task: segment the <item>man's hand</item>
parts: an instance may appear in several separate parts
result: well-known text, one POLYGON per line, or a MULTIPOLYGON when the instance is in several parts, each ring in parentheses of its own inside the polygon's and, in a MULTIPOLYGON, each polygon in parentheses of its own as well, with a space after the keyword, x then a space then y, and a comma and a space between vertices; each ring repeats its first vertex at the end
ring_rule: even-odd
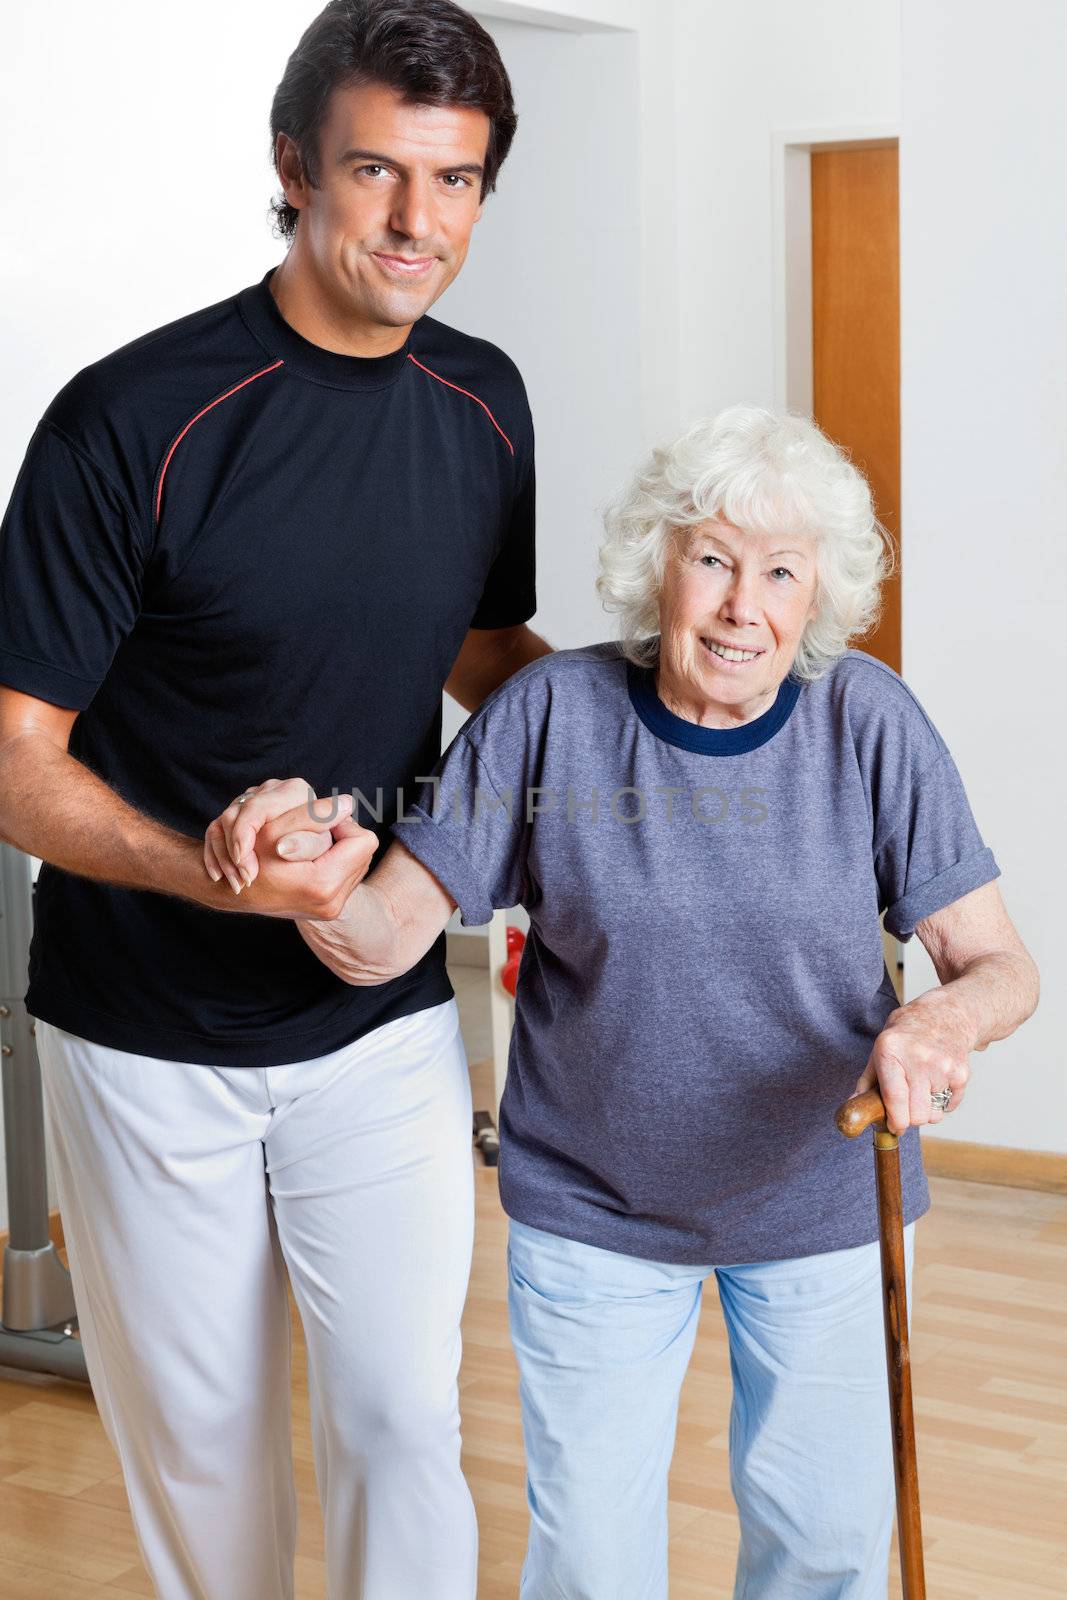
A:
POLYGON ((886 1125, 890 1133, 901 1134, 909 1127, 935 1123, 960 1106, 970 1074, 969 1055, 976 1045, 968 1015, 944 991, 934 989, 892 1012, 874 1043, 867 1066, 853 1093, 858 1095, 878 1085, 887 1110, 886 1125), (931 1093, 950 1088, 953 1096, 945 1112, 932 1103, 931 1093))
POLYGON ((339 917, 351 893, 366 874, 378 844, 377 835, 351 821, 353 798, 350 794, 318 801, 312 788, 303 779, 270 780, 245 792, 246 798, 232 802, 205 830, 203 853, 205 869, 215 883, 226 877, 236 896, 255 885, 254 894, 244 909, 267 915, 328 920, 339 917))

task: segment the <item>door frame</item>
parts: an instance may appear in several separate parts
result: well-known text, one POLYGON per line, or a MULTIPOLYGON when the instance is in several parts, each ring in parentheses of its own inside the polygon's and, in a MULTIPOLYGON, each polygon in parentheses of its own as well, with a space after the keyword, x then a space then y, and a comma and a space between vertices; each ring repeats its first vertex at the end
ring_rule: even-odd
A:
POLYGON ((508 21, 566 32, 640 32, 641 20, 638 0, 553 0, 483 0, 470 0, 469 8, 476 17, 482 19, 508 21))
POLYGON ((899 142, 898 124, 876 124, 772 132, 772 228, 774 404, 811 415, 813 408, 813 348, 811 178, 811 153, 825 150, 876 148, 899 142))

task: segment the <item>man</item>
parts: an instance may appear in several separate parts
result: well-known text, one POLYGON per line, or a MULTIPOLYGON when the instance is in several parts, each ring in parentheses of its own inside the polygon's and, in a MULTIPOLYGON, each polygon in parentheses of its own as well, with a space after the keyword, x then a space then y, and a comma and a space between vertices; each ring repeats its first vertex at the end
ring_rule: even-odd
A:
POLYGON ((202 830, 229 799, 279 774, 300 773, 317 792, 359 790, 382 835, 439 754, 442 686, 468 708, 549 646, 524 625, 534 611, 534 436, 521 377, 504 353, 424 315, 457 274, 516 127, 509 82, 492 40, 470 15, 444 0, 332 0, 291 56, 271 112, 287 258, 256 285, 141 338, 81 371, 50 404, 29 445, 0 540, 5 616, 0 637, 0 833, 43 860, 27 1007, 36 1017, 56 1176, 86 1357, 102 1419, 121 1460, 143 1559, 163 1600, 281 1600, 292 1595, 296 1516, 290 1445, 288 1277, 303 1320, 330 1593, 340 1600, 471 1600, 477 1535, 460 1463, 456 1373, 472 1236, 469 1080, 441 940, 403 981, 351 989, 312 956, 291 918, 334 916, 370 862, 361 834, 309 862, 260 861, 256 880, 204 873, 202 830))

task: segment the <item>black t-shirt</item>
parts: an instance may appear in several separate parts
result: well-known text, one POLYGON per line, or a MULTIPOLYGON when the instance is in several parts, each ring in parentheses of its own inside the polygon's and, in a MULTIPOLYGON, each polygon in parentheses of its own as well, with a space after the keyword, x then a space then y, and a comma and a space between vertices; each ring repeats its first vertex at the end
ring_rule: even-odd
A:
MULTIPOLYGON (((400 351, 374 359, 344 356, 307 341, 284 321, 268 288, 269 271, 257 285, 138 339, 80 372, 49 405, 31 440, 0 534, 0 682, 78 712, 69 750, 135 808, 194 838, 244 788, 272 777, 304 777, 319 794, 360 789, 359 819, 383 835, 440 755, 442 687, 469 628, 518 625, 535 612, 533 428, 520 372, 500 349, 423 316, 400 351)), ((101 884, 44 864, 39 877, 27 1007, 37 1017, 99 1043, 160 1058, 232 1066, 270 1066, 321 1056, 389 1020, 450 999, 442 936, 413 970, 379 987, 348 987, 313 956, 290 921, 203 909, 179 898, 101 884)))

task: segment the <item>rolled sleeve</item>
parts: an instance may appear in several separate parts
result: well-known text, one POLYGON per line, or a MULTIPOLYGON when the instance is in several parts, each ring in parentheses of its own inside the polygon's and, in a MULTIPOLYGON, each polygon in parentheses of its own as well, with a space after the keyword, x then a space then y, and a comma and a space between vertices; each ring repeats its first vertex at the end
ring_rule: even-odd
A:
POLYGON ((403 820, 393 825, 393 832, 413 855, 425 866, 456 901, 463 927, 483 925, 491 920, 494 908, 484 882, 469 859, 460 853, 427 811, 421 805, 412 805, 403 820))
MULTIPOLYGON (((408 812, 391 826, 393 834, 425 865, 456 900, 464 927, 490 922, 494 909, 505 909, 524 901, 525 828, 515 818, 515 790, 522 791, 521 783, 505 790, 493 781, 480 755, 462 730, 442 757, 432 777, 408 812)), ((506 746, 506 718, 497 718, 495 729, 501 750, 506 746)))
POLYGON ((1001 875, 992 852, 982 840, 957 769, 947 748, 937 761, 912 781, 898 825, 875 851, 875 869, 886 930, 903 942, 911 938, 920 921, 1001 875))
POLYGON ((904 942, 911 938, 919 922, 976 889, 1000 876, 1000 870, 990 849, 986 847, 976 855, 955 864, 926 883, 908 889, 904 896, 885 910, 884 924, 888 932, 904 942))

